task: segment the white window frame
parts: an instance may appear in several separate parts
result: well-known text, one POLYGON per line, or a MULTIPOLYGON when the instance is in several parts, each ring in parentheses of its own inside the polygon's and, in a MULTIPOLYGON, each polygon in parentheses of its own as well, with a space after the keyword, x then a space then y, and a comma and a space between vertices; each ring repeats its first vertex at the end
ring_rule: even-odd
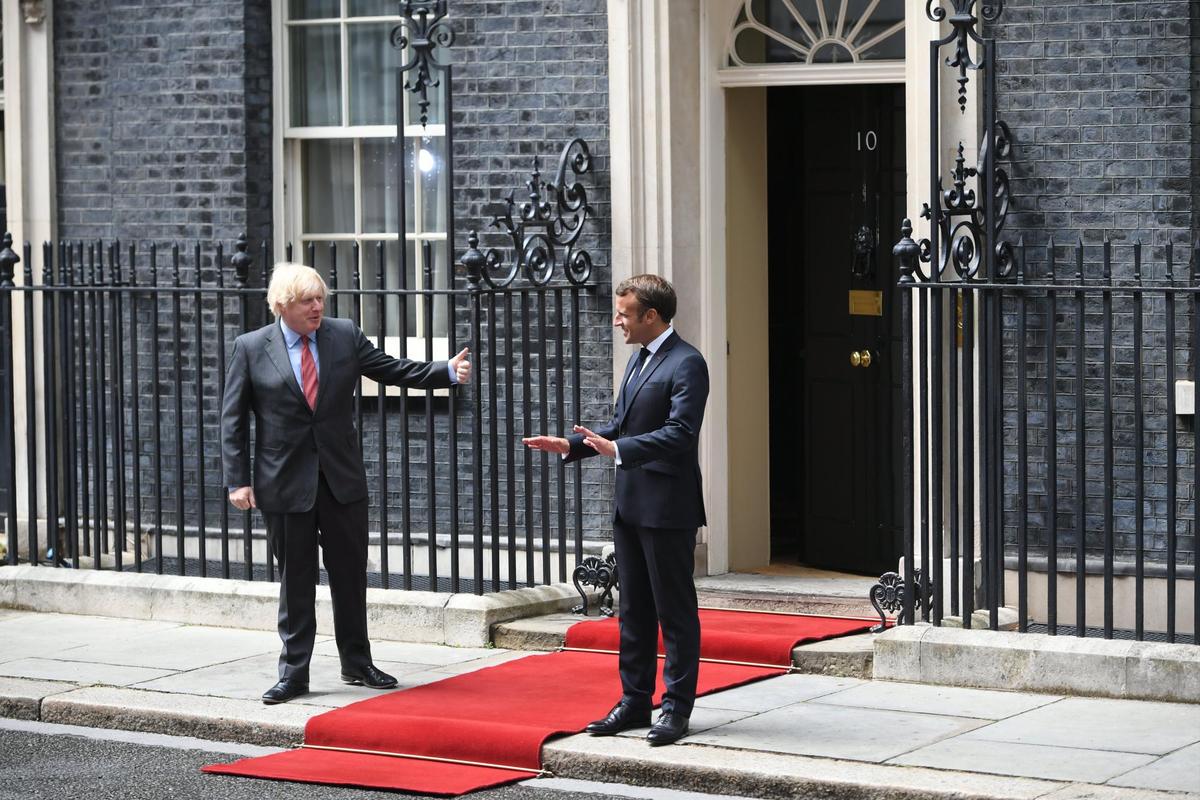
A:
MULTIPOLYGON (((354 219, 356 229, 361 227, 360 141, 366 139, 390 139, 396 136, 396 125, 291 126, 290 28, 312 25, 331 25, 333 18, 287 21, 288 0, 272 0, 272 19, 273 137, 273 186, 274 250, 276 260, 284 259, 289 241, 293 246, 293 258, 301 262, 309 241, 344 242, 349 246, 356 241, 364 243, 361 251, 365 264, 376 241, 396 242, 397 233, 303 233, 303 189, 300 147, 304 140, 345 140, 353 142, 355 171, 354 219)), ((379 16, 347 17, 349 0, 340 0, 340 45, 342 85, 340 115, 348 123, 350 108, 348 28, 353 25, 377 23, 397 24, 403 19, 398 16, 379 16)), ((404 246, 414 245, 416 284, 412 288, 422 288, 423 276, 421 241, 447 243, 447 231, 403 233, 404 246)), ((416 335, 406 337, 406 356, 422 360, 425 354, 424 319, 423 303, 418 302, 415 320, 416 335)), ((445 124, 414 125, 406 123, 403 130, 404 137, 446 137, 445 124)), ((447 336, 434 336, 432 340, 433 359, 442 361, 449 357, 447 336)), ((380 346, 388 353, 398 355, 401 351, 401 337, 388 335, 380 346)), ((421 209, 422 189, 421 180, 414 180, 411 195, 407 200, 414 209, 421 209)), ((378 384, 363 377, 363 394, 369 396, 378 396, 378 384)), ((443 247, 447 273, 453 274, 450 247, 443 247)), ((402 389, 390 385, 386 390, 387 396, 400 396, 402 389)), ((420 228, 420 211, 413 213, 415 227, 420 228)), ((373 332, 364 331, 373 344, 379 344, 373 332)), ((410 394, 424 394, 423 390, 409 390, 410 394)), ((449 316, 446 324, 455 324, 449 316)))

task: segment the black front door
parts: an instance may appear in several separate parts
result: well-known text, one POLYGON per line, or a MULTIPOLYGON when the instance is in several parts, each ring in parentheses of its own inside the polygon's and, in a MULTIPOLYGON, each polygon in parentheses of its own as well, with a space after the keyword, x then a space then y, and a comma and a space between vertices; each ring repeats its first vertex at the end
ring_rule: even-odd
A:
POLYGON ((891 246, 896 240, 905 197, 903 87, 894 85, 771 88, 768 95, 769 245, 770 272, 772 557, 776 562, 793 558, 809 566, 875 574, 895 567, 899 544, 898 451, 899 336, 891 246))

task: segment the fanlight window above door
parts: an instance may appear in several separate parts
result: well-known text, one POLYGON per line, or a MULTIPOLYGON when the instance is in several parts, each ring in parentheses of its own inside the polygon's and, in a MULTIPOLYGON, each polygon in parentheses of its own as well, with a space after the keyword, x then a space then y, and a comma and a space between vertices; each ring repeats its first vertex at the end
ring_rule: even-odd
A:
POLYGON ((744 0, 729 38, 728 67, 755 66, 766 64, 848 64, 869 61, 902 61, 904 57, 904 0, 744 0))

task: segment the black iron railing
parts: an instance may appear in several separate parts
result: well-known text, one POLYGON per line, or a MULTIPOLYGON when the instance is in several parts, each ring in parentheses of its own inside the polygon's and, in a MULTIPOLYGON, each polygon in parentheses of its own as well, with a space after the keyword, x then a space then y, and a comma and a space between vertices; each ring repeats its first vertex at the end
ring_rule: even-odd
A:
POLYGON ((1000 628, 1004 606, 1014 607, 1018 629, 1197 642, 1200 594, 1196 571, 1200 502, 1196 416, 1175 407, 1180 378, 1200 379, 1200 245, 1178 264, 1171 241, 1160 244, 1154 269, 1143 269, 1141 244, 1079 244, 1065 253, 1051 242, 1042 253, 1013 246, 1002 238, 1011 200, 1005 162, 1012 159, 1010 130, 995 116, 996 43, 979 33, 979 23, 997 20, 1005 3, 952 0, 950 11, 928 0, 925 14, 945 28, 946 36, 930 42, 930 184, 921 216, 929 220, 929 237, 915 242, 907 218, 894 251, 899 261, 903 346, 904 574, 888 573, 871 592, 878 609, 900 611, 900 621, 954 622, 970 628, 976 611, 985 611, 989 628, 1000 628), (943 186, 939 75, 946 66, 954 72, 960 111, 967 114, 972 80, 978 88, 979 161, 969 166, 960 139, 948 187, 943 186))
MULTIPOLYGON (((0 472, 6 479, 3 514, 10 564, 40 560, 63 566, 270 580, 275 576, 255 517, 229 510, 219 464, 219 406, 226 364, 236 335, 263 322, 266 288, 250 279, 253 262, 244 236, 227 259, 222 246, 139 250, 131 246, 67 243, 42 247, 40 280, 35 280, 31 246, 18 257, 8 236, 0 261, 0 472), (18 515, 17 472, 26 475, 26 513, 18 515), (24 354, 13 355, 13 321, 22 321, 24 354), (25 370, 18 386, 13 359, 23 357, 25 370), (14 286, 15 265, 23 264, 23 282, 14 286), (24 443, 25 463, 17 464, 17 442, 24 443)), ((580 321, 594 293, 590 256, 579 241, 590 210, 578 178, 590 170, 590 153, 580 139, 564 148, 555 182, 548 184, 534 171, 531 202, 496 217, 516 249, 511 269, 499 249, 481 252, 474 232, 463 260, 467 274, 444 288, 405 288, 381 243, 371 250, 332 242, 319 260, 317 244, 307 246, 300 260, 328 269, 331 314, 351 318, 378 342, 395 341, 394 355, 430 360, 440 338, 448 355, 469 344, 476 373, 472 385, 443 392, 400 392, 396 398, 358 386, 355 418, 372 488, 373 584, 384 587, 477 592, 567 580, 584 554, 584 469, 521 447, 520 438, 544 431, 565 434, 582 415, 584 371, 580 321), (422 351, 408 353, 409 337, 416 334, 422 351)), ((434 287, 431 253, 425 253, 424 287, 434 287)), ((262 264, 272 263, 266 244, 258 251, 262 264)))
POLYGON ((1180 264, 1169 241, 1154 269, 1143 268, 1141 244, 1111 245, 1087 248, 1081 242, 1068 249, 1047 245, 1035 275, 1025 269, 1029 254, 1018 244, 1013 270, 992 280, 930 279, 902 265, 906 302, 917 304, 910 341, 915 363, 913 436, 917 446, 915 581, 918 616, 939 625, 950 615, 969 627, 975 610, 987 611, 990 628, 999 627, 1001 607, 1015 607, 1020 631, 1033 624, 1052 633, 1148 636, 1159 632, 1166 641, 1196 641, 1193 620, 1200 618, 1200 582, 1196 581, 1197 524, 1200 502, 1196 481, 1197 427, 1193 410, 1176 407, 1182 380, 1197 381, 1197 344, 1200 340, 1200 243, 1180 264), (935 445, 938 426, 946 435, 935 445))

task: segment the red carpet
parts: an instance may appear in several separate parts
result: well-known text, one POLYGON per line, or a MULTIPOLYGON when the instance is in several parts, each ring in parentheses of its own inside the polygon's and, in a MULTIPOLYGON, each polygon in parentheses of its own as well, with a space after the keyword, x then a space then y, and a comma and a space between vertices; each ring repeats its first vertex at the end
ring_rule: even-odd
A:
MULTIPOLYGON (((529 778, 539 773, 541 745, 552 735, 580 732, 587 723, 604 715, 621 694, 615 656, 608 653, 568 651, 532 656, 363 701, 312 718, 307 724, 304 748, 203 768, 206 772, 303 782, 402 790, 422 794, 455 795, 529 778)), ((704 695, 786 672, 793 645, 867 630, 871 623, 863 620, 702 610, 702 658, 756 664, 703 663, 698 676, 698 694, 704 695)), ((617 621, 606 619, 581 622, 567 632, 567 648, 607 651, 617 649, 617 621)))

